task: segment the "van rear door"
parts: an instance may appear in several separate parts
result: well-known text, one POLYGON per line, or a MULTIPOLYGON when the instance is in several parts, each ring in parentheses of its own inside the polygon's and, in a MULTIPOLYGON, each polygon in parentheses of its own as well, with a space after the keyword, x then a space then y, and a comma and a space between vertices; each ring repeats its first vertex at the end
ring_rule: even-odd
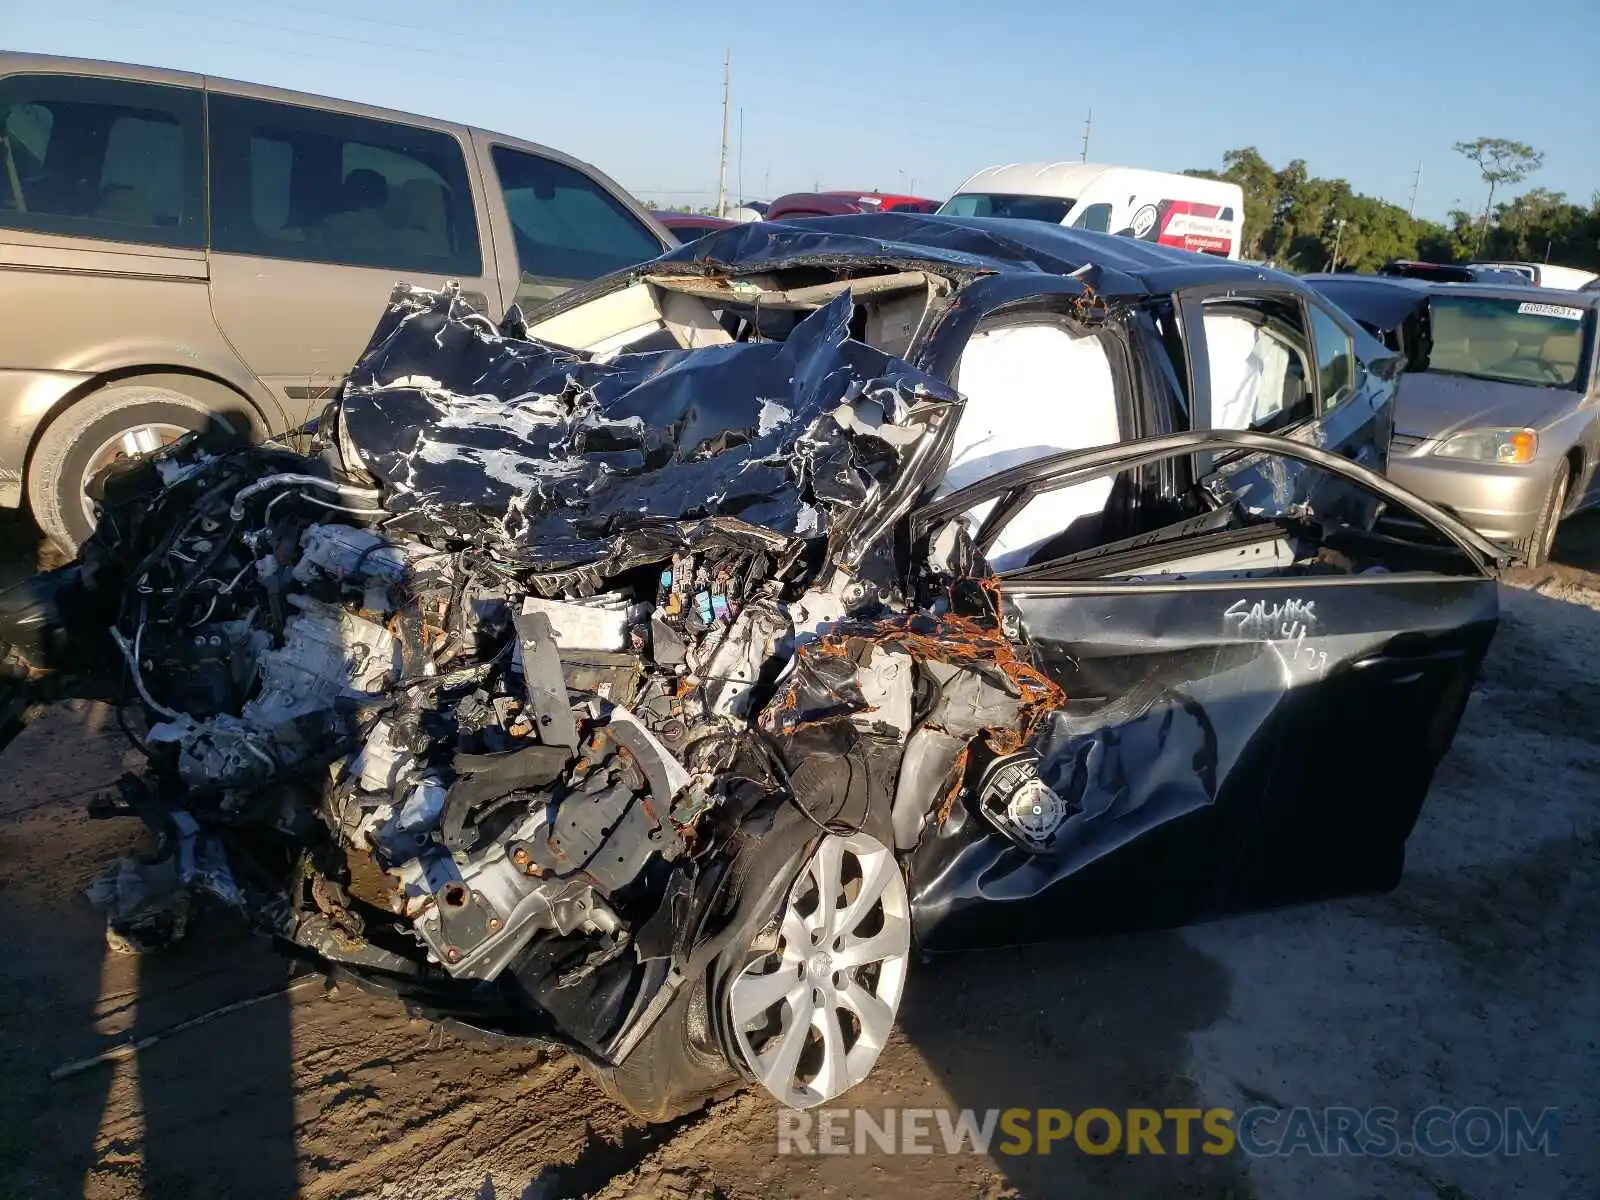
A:
POLYGON ((409 125, 336 109, 304 106, 213 89, 209 92, 211 296, 216 321, 243 360, 279 397, 293 422, 314 415, 366 346, 397 280, 433 288, 457 279, 467 299, 495 317, 502 307, 482 202, 472 184, 465 131, 448 126, 409 125))

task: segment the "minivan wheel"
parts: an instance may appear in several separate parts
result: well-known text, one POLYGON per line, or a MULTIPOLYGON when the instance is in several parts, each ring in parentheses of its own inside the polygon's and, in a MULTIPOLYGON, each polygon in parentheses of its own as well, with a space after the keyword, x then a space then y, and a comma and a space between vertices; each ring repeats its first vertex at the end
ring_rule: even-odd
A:
POLYGON ((1565 508, 1570 482, 1570 465, 1563 459, 1558 465, 1538 521, 1524 548, 1525 564, 1529 567, 1540 567, 1547 563, 1553 548, 1559 524, 1565 508))
POLYGON ((215 419, 243 435, 250 432, 244 412, 218 414, 199 401, 169 389, 142 385, 110 386, 87 396, 68 407, 43 431, 28 468, 28 498, 36 521, 48 538, 72 555, 94 530, 93 507, 84 490, 95 473, 117 458, 144 453, 174 441, 186 431, 202 429, 215 419))

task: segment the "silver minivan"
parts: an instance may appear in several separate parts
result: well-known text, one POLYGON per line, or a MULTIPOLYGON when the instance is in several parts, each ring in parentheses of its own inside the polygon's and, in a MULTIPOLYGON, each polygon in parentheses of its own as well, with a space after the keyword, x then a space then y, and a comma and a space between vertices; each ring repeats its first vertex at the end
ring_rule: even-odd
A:
POLYGON ((88 535, 95 519, 84 485, 106 463, 218 421, 264 434, 291 428, 318 412, 365 346, 397 279, 433 287, 452 279, 487 313, 536 304, 574 285, 658 255, 677 241, 612 179, 570 156, 506 135, 368 106, 175 71, 0 52, 0 490, 0 506, 28 502, 43 531, 70 551, 88 535))

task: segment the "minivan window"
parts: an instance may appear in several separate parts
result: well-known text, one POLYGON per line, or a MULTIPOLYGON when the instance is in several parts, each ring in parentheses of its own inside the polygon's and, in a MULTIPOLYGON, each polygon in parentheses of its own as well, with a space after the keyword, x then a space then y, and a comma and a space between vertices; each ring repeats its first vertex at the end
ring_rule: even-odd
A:
POLYGON ((0 226, 37 232, 175 247, 200 248, 204 245, 202 103, 198 90, 78 76, 18 75, 0 79, 0 226))
POLYGON ((511 224, 521 278, 517 296, 519 304, 546 299, 557 290, 658 257, 665 250, 660 240, 619 201, 587 175, 564 164, 504 146, 494 146, 492 156, 511 224))
POLYGON ((469 180, 460 143, 447 133, 341 113, 214 93, 210 100, 212 207, 212 248, 219 252, 466 277, 482 275, 482 260, 469 180))

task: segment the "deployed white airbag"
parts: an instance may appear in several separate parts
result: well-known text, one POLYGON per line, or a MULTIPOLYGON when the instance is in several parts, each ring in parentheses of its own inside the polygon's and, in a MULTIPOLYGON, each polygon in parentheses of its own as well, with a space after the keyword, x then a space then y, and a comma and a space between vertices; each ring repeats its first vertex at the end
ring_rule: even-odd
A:
MULTIPOLYGON (((964 350, 954 383, 968 399, 956 435, 950 466, 936 495, 946 494, 1011 467, 1062 451, 1117 443, 1121 440, 1114 382, 1105 348, 1094 336, 1076 336, 1060 325, 1031 323, 978 332, 964 350)), ((1005 529, 987 557, 996 571, 1022 566, 1033 548, 1066 529, 1076 519, 1103 511, 1114 481, 1108 476, 1036 497, 1005 529)), ((968 514, 975 527, 989 509, 987 503, 968 514)))

